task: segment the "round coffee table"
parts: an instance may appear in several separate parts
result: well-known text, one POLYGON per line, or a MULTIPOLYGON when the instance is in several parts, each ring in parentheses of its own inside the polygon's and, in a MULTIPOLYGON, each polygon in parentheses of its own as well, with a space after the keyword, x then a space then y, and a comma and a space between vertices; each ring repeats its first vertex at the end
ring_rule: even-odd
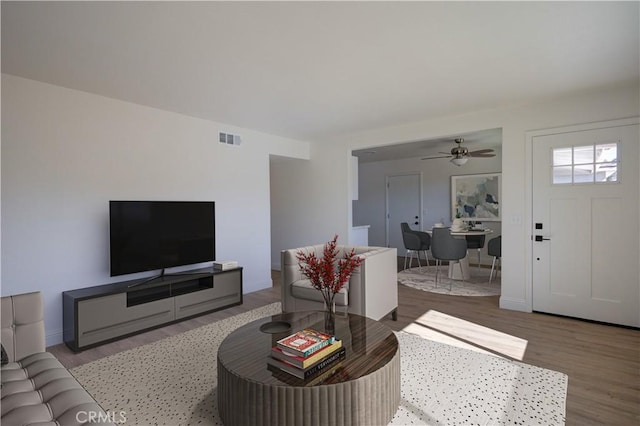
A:
POLYGON ((324 332, 324 312, 296 312, 271 316, 246 324, 228 335, 219 347, 217 359, 218 383, 218 409, 225 426, 256 424, 268 426, 337 424, 352 425, 387 425, 397 410, 400 400, 400 354, 397 338, 388 327, 372 319, 354 314, 337 314, 335 324, 336 339, 341 340, 346 350, 345 359, 321 377, 303 380, 269 366, 267 360, 276 341, 304 328, 311 328, 324 332))

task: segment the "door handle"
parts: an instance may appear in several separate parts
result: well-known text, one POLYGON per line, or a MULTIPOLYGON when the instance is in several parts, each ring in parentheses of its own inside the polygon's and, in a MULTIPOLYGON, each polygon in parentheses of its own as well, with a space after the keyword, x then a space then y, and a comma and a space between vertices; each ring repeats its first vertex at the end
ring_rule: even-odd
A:
POLYGON ((535 240, 536 242, 547 241, 551 239, 549 238, 545 238, 541 235, 535 235, 535 240))

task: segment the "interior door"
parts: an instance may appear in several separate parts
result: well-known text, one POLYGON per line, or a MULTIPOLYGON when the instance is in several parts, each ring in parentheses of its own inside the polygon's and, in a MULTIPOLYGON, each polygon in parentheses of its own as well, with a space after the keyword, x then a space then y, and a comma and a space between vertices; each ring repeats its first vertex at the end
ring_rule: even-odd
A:
POLYGON ((397 248, 398 252, 398 256, 405 256, 405 251, 400 228, 400 223, 407 222, 413 230, 422 230, 420 217, 421 201, 421 174, 406 174, 406 175, 387 176, 387 186, 386 190, 387 196, 387 246, 397 248))
POLYGON ((640 248, 639 179, 638 165, 640 161, 638 124, 533 137, 533 243, 532 254, 533 310, 631 326, 640 326, 640 248))

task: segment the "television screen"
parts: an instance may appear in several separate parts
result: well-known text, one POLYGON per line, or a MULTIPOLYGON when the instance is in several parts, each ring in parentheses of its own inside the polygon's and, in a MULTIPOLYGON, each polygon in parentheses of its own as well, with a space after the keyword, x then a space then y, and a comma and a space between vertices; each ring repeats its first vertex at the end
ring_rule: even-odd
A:
POLYGON ((215 202, 185 201, 110 201, 110 274, 114 276, 211 261, 215 260, 215 202))

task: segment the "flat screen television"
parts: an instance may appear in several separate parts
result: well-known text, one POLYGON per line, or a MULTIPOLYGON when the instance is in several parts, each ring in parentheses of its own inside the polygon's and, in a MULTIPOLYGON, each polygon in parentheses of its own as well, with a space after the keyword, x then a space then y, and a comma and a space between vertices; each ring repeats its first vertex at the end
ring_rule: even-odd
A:
POLYGON ((215 203, 200 201, 109 201, 110 219, 110 275, 115 276, 161 269, 176 267, 215 260, 215 203))

